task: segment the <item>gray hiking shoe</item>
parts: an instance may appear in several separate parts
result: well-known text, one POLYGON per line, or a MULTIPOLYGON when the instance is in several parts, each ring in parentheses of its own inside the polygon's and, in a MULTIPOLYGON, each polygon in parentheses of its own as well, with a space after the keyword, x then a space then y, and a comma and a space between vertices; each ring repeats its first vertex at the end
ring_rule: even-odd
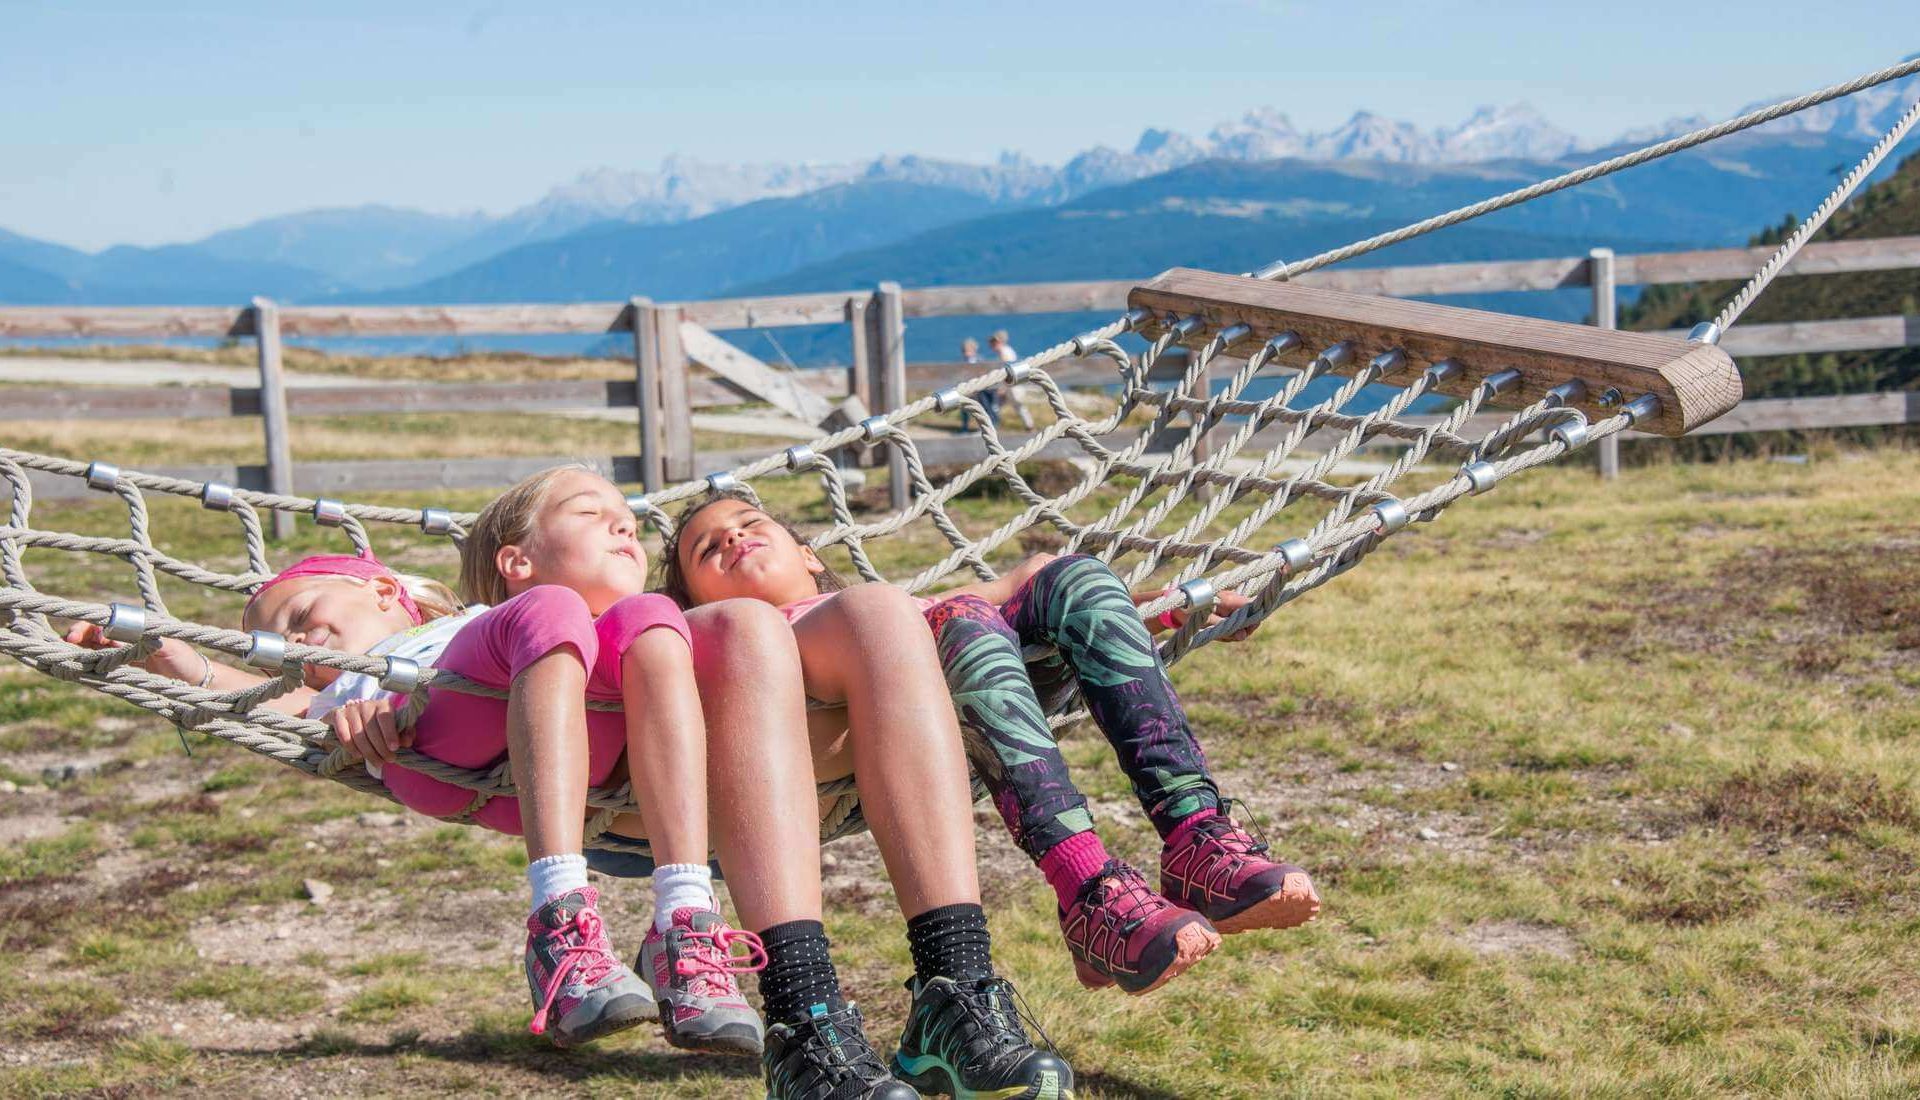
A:
POLYGON ((734 975, 762 970, 767 960, 757 934, 730 929, 719 914, 711 910, 682 907, 673 913, 671 925, 665 933, 650 928, 636 966, 651 986, 668 1042, 678 1048, 755 1057, 761 1054, 764 1042, 763 1021, 742 995, 734 975), (735 945, 746 947, 746 954, 734 954, 735 945))
POLYGON ((545 1034, 558 1046, 569 1047, 636 1025, 655 1014, 655 1002, 647 985, 613 955, 596 908, 597 892, 589 886, 549 900, 529 917, 525 964, 535 1012, 529 1029, 535 1034, 545 1034))

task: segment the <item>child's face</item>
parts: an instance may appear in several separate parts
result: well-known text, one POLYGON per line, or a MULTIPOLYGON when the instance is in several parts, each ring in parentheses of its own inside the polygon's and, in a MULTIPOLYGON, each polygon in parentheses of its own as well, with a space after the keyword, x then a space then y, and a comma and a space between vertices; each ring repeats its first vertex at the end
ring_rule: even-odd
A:
MULTIPOLYGON (((414 625, 413 620, 399 600, 400 585, 392 577, 377 577, 370 580, 335 576, 294 577, 265 590, 250 607, 243 623, 248 629, 258 629, 281 634, 291 642, 357 654, 366 652, 379 642, 414 625)), ((339 670, 308 664, 303 681, 315 690, 324 687, 338 677, 339 670)))
POLYGON ((723 500, 698 511, 681 532, 677 548, 681 570, 693 603, 703 604, 729 598, 756 598, 779 605, 806 598, 819 591, 813 577, 826 569, 812 549, 799 542, 767 513, 743 501, 723 500))
POLYGON ((539 585, 560 585, 581 594, 593 614, 599 615, 621 598, 646 591, 647 557, 637 537, 637 520, 619 490, 605 479, 584 470, 570 470, 557 475, 550 484, 534 520, 531 536, 522 544, 503 546, 495 561, 512 594, 539 585))

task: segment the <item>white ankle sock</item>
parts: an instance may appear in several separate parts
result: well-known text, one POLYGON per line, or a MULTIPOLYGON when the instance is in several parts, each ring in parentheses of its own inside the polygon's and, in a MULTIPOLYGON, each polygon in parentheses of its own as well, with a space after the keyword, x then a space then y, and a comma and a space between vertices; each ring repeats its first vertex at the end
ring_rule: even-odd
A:
POLYGON ((537 909, 551 898, 588 886, 587 867, 584 855, 575 853, 549 856, 530 862, 527 871, 533 909, 537 909))
POLYGON ((703 864, 666 864, 657 866, 652 877, 655 894, 654 922, 656 930, 664 933, 671 925, 674 912, 685 907, 718 909, 712 893, 710 868, 703 864))

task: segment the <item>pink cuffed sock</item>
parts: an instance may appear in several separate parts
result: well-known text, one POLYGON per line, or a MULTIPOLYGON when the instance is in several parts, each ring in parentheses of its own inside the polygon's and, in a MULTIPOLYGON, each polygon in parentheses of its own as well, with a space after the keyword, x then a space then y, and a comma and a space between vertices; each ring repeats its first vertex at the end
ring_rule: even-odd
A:
POLYGON ((1047 881, 1055 890, 1062 910, 1070 906, 1085 883, 1097 875, 1110 858, 1096 832, 1089 830, 1074 834, 1057 843, 1040 857, 1038 865, 1047 881))
POLYGON ((1177 822, 1166 836, 1165 845, 1169 848, 1175 847, 1184 840, 1187 833, 1198 823, 1219 814, 1219 809, 1212 807, 1208 807, 1195 812, 1177 822))

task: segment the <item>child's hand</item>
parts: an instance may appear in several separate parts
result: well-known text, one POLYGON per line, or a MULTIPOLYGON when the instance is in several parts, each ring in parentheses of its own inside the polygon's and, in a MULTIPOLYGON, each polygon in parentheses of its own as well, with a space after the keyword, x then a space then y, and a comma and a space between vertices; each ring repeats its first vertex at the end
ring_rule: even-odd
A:
MULTIPOLYGON (((1222 591, 1217 594, 1206 625, 1210 627, 1216 625, 1242 607, 1251 602, 1250 598, 1240 593, 1231 591, 1222 591)), ((1216 640, 1230 642, 1242 641, 1251 636, 1259 627, 1257 622, 1245 626, 1233 633, 1222 636, 1216 640)), ((1175 608, 1165 613, 1165 619, 1176 629, 1184 625, 1188 614, 1184 609, 1175 608)))
MULTIPOLYGON (((175 638, 162 638, 154 650, 136 664, 140 667, 155 674, 196 684, 211 670, 203 654, 190 645, 175 638)), ((121 648, 122 644, 107 637, 102 626, 88 622, 77 622, 64 634, 64 641, 87 649, 102 650, 121 648)))
POLYGON ((403 729, 398 726, 390 699, 381 698, 348 702, 330 712, 326 717, 342 745, 354 759, 369 759, 384 763, 396 763, 398 750, 412 746, 414 738, 412 727, 403 729))

